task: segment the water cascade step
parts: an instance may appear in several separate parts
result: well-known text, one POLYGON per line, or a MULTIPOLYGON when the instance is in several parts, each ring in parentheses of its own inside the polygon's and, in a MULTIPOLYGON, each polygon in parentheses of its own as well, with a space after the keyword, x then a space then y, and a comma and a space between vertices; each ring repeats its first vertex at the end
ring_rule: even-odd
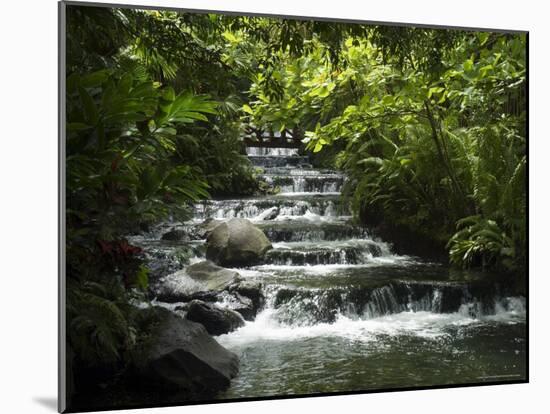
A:
POLYGON ((236 217, 256 220, 263 219, 262 213, 274 208, 277 208, 277 216, 281 220, 290 216, 305 216, 308 212, 318 216, 336 216, 339 208, 342 208, 338 196, 334 195, 313 194, 307 195, 299 199, 293 197, 289 194, 288 196, 274 196, 270 198, 252 199, 209 200, 198 203, 195 207, 195 212, 194 217, 196 221, 201 221, 207 218, 228 219, 236 217))

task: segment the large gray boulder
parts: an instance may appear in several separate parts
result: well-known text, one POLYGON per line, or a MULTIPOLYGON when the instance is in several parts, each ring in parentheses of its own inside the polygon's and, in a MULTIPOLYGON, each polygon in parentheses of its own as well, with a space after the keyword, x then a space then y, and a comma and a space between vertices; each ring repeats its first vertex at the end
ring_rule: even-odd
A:
POLYGON ((163 278, 160 283, 156 293, 159 300, 170 302, 182 302, 197 299, 215 300, 216 293, 225 289, 231 285, 241 280, 239 274, 234 271, 220 267, 209 261, 204 261, 191 265, 182 270, 169 275, 163 278))
POLYGON ((233 331, 244 325, 244 320, 240 314, 232 310, 224 308, 198 300, 194 300, 189 303, 187 311, 187 319, 202 324, 211 335, 222 335, 233 331))
POLYGON ((137 370, 144 382, 163 387, 186 390, 193 392, 203 392, 223 390, 230 385, 230 380, 237 374, 239 361, 237 355, 225 349, 213 339, 202 325, 182 318, 165 309, 155 308, 159 321, 151 332, 151 339, 142 351, 141 355, 136 360, 137 370))
POLYGON ((197 239, 204 239, 219 225, 224 221, 211 218, 207 218, 205 221, 200 224, 196 225, 193 229, 195 235, 197 239))
POLYGON ((256 264, 261 262, 266 252, 273 247, 263 232, 246 219, 234 218, 217 226, 207 237, 207 244, 206 258, 222 266, 244 266, 256 264))

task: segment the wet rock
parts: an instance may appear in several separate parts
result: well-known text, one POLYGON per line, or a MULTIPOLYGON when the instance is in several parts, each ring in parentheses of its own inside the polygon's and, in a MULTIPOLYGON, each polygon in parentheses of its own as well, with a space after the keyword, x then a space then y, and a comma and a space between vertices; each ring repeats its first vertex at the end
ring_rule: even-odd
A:
POLYGON ((195 292, 190 294, 186 293, 176 290, 171 290, 162 285, 154 294, 159 301, 169 303, 173 303, 188 302, 194 300, 200 300, 208 302, 216 302, 218 297, 218 291, 203 291, 195 292))
POLYGON ((151 339, 135 360, 136 371, 141 378, 141 382, 165 388, 169 388, 199 392, 223 390, 230 385, 230 380, 238 373, 238 357, 218 344, 208 333, 203 325, 184 319, 165 309, 154 307, 157 323, 153 325, 151 332, 151 339))
POLYGON ((244 325, 244 320, 240 314, 232 310, 219 307, 213 304, 206 303, 198 300, 193 300, 189 305, 187 311, 187 319, 202 324, 211 335, 219 335, 231 332, 244 325))
POLYGON ((208 290, 222 290, 230 284, 241 279, 238 272, 218 266, 207 260, 191 265, 185 269, 188 275, 196 281, 200 281, 206 283, 208 290))
POLYGON ((149 281, 152 288, 156 286, 162 278, 181 270, 190 263, 190 259, 195 256, 200 256, 204 254, 201 250, 201 246, 194 246, 190 244, 177 245, 155 244, 144 244, 143 249, 149 270, 149 281))
POLYGON ((162 240, 169 241, 189 241, 190 239, 186 231, 181 229, 173 229, 163 234, 161 237, 162 240))
POLYGON ((210 233, 219 225, 224 221, 214 219, 212 218, 208 218, 202 223, 198 225, 193 228, 193 234, 195 239, 203 239, 207 238, 210 233))
POLYGON ((222 305, 234 311, 239 313, 244 319, 250 321, 254 320, 258 310, 254 305, 253 301, 250 298, 243 296, 236 292, 222 292, 218 297, 218 301, 224 304, 222 305))
POLYGON ((194 299, 210 300, 215 301, 217 293, 240 281, 240 275, 234 271, 220 267, 209 261, 202 261, 165 277, 160 282, 156 292, 157 298, 162 301, 171 302, 187 301, 194 299))
POLYGON ((265 221, 269 220, 273 220, 279 215, 279 211, 280 211, 278 207, 273 207, 265 211, 258 217, 265 221))
POLYGON ((251 299, 241 295, 237 293, 234 294, 236 300, 236 304, 234 310, 240 314, 244 319, 252 322, 257 314, 258 309, 254 305, 253 301, 251 299))
POLYGON ((242 314, 245 319, 252 320, 263 307, 265 304, 265 297, 262 290, 262 285, 257 282, 243 281, 230 287, 234 295, 241 303, 246 304, 250 301, 252 305, 251 310, 249 314, 248 307, 244 308, 243 309, 243 313, 236 308, 235 310, 242 314), (246 317, 244 313, 246 311, 246 317))
POLYGON ((145 249, 145 253, 148 264, 149 272, 150 270, 149 277, 150 282, 155 282, 159 279, 182 269, 187 264, 185 260, 182 260, 182 257, 174 254, 173 250, 169 249, 145 249))
POLYGON ((188 308, 189 308, 189 304, 187 303, 183 303, 179 305, 174 307, 174 309, 175 313, 182 312, 187 312, 188 308))
POLYGON ((207 237, 207 245, 206 258, 222 266, 244 266, 256 264, 261 262, 266 252, 273 247, 263 232, 246 219, 234 218, 217 226, 207 237))

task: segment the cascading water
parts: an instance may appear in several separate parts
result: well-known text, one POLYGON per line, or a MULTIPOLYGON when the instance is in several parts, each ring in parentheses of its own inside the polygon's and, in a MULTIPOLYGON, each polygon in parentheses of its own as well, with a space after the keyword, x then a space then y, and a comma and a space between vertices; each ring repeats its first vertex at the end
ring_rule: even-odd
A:
MULTIPOLYGON (((209 218, 224 220, 235 217, 247 218, 264 231, 273 244, 262 265, 235 269, 246 280, 261 283, 266 299, 265 307, 254 319, 235 331, 217 338, 222 345, 239 354, 241 361, 240 372, 229 389, 219 398, 231 398, 466 383, 501 380, 517 380, 525 377, 525 299, 514 296, 484 275, 451 271, 444 265, 426 262, 416 257, 395 255, 388 244, 369 235, 368 231, 350 223, 350 213, 338 195, 346 177, 335 171, 312 168, 307 157, 299 155, 296 149, 272 148, 248 148, 249 159, 262 171, 262 178, 281 191, 276 195, 258 198, 206 201, 196 206, 194 224, 209 218)), ((197 246, 195 255, 203 255, 197 246)))
MULTIPOLYGON (((250 149, 252 163, 264 169, 263 176, 267 182, 280 188, 282 194, 260 201, 244 201, 237 215, 250 213, 249 205, 261 206, 248 217, 259 225, 274 244, 263 265, 240 271, 243 276, 262 282, 268 299, 264 310, 243 328, 219 338, 220 343, 239 353, 242 359, 241 372, 223 398, 291 393, 310 393, 386 387, 478 382, 500 378, 517 379, 525 373, 521 360, 525 351, 524 334, 525 305, 523 298, 509 297, 494 284, 471 277, 466 281, 460 274, 453 278, 445 267, 410 257, 394 255, 386 243, 371 238, 365 230, 349 224, 349 212, 340 203, 338 195, 345 178, 335 171, 312 169, 307 159, 299 156, 296 150, 274 149, 250 149), (269 208, 273 210, 266 221, 261 213, 269 208)), ((226 214, 221 205, 217 212, 218 217, 226 214)))

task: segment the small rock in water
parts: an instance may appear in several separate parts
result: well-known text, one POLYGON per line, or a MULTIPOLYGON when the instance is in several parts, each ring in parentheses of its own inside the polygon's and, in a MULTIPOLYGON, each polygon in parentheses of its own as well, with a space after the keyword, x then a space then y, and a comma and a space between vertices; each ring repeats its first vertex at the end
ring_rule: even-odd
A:
POLYGON ((231 332, 244 325, 244 320, 240 314, 232 310, 219 307, 213 304, 206 303, 198 300, 194 300, 188 305, 187 315, 187 319, 196 322, 201 323, 211 335, 220 335, 231 332))
POLYGON ((263 217, 263 220, 274 220, 279 214, 279 208, 277 207, 273 207, 267 211, 263 217))
POLYGON ((183 254, 176 254, 176 250, 172 247, 153 247, 149 246, 144 248, 145 255, 148 263, 148 267, 150 271, 149 276, 149 282, 156 282, 161 278, 182 269, 188 262, 187 256, 183 254))
POLYGON ((257 313, 257 309, 254 305, 253 301, 249 298, 241 295, 238 293, 233 293, 236 300, 236 304, 234 310, 240 314, 244 319, 249 321, 253 321, 257 313))
POLYGON ((172 229, 172 230, 162 235, 161 239, 167 241, 189 241, 189 238, 186 231, 181 229, 172 229))
POLYGON ((265 297, 262 290, 262 284, 257 282, 243 281, 235 285, 230 287, 230 291, 234 292, 236 297, 242 297, 250 299, 252 301, 253 309, 253 318, 262 309, 265 303, 265 297))
POLYGON ((241 295, 234 291, 230 293, 225 291, 218 295, 218 301, 222 303, 224 307, 230 309, 239 313, 245 320, 252 321, 256 315, 258 310, 254 305, 253 301, 249 298, 241 295))

